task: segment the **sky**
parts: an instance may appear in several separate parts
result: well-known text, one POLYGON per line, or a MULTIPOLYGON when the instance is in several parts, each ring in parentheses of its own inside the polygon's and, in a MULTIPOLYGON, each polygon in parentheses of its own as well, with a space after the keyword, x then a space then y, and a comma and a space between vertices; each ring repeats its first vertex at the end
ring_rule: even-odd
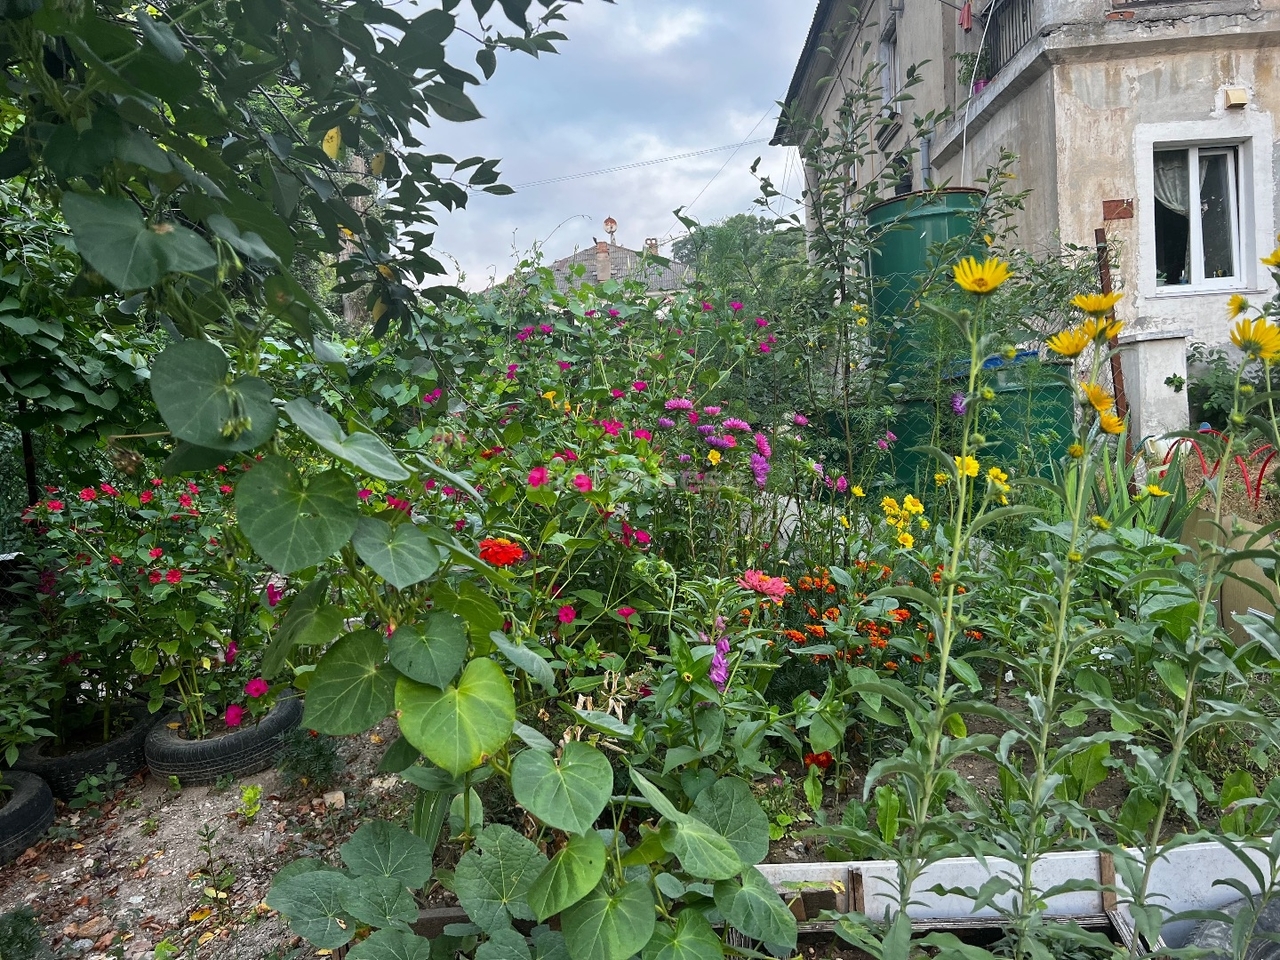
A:
MULTIPOLYGON (((680 205, 703 223, 752 210, 759 189, 749 167, 760 156, 760 171, 795 195, 801 178, 793 149, 767 146, 816 5, 814 0, 620 0, 614 5, 588 0, 567 8, 568 21, 558 26, 569 38, 553 57, 506 53, 491 81, 467 89, 484 118, 466 124, 435 122, 424 141, 429 150, 461 158, 474 155, 501 158, 501 181, 518 189, 514 196, 473 195, 464 211, 441 213, 434 252, 453 270, 460 266, 467 289, 480 289, 510 273, 518 259, 538 244, 550 262, 607 237, 602 223, 609 216, 618 222, 617 243, 638 250, 648 236, 666 240, 662 253, 670 255, 669 240, 685 232, 671 212, 680 205), (536 181, 756 140, 764 142, 614 173, 521 188, 536 181)), ((451 61, 463 65, 474 53, 451 42, 451 61)))

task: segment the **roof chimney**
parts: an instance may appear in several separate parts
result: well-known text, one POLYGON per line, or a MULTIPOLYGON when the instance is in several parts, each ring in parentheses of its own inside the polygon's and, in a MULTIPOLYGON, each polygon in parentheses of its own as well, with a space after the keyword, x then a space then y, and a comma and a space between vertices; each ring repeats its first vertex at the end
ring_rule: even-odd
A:
POLYGON ((596 248, 596 260, 597 282, 601 282, 609 280, 611 276, 610 244, 606 241, 597 241, 596 248))
POLYGON ((647 253, 655 256, 659 254, 659 240, 655 237, 645 238, 645 246, 647 253))

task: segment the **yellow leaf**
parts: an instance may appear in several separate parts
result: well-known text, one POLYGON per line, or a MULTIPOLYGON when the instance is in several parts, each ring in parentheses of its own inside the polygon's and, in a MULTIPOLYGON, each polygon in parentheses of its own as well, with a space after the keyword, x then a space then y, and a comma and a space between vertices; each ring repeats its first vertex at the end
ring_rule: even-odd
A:
POLYGON ((386 161, 386 152, 379 152, 372 157, 371 166, 371 171, 375 177, 382 177, 385 169, 386 161))
POLYGON ((323 139, 322 146, 324 153, 332 160, 336 160, 342 145, 342 136, 340 128, 334 127, 329 130, 325 135, 323 139))
POLYGON ((210 669, 211 665, 211 659, 206 656, 201 658, 201 662, 202 668, 206 670, 210 669))
POLYGON ((213 909, 207 905, 194 911, 189 914, 189 921, 195 923, 199 923, 203 921, 213 914, 213 909))
POLYGON ((175 730, 180 729, 181 725, 180 723, 175 722, 173 723, 169 723, 165 725, 169 728, 167 729, 175 730))
POLYGON ((381 318, 383 314, 385 314, 388 309, 387 305, 383 300, 379 299, 373 307, 372 316, 375 322, 381 318))
POLYGON ((202 946, 214 938, 215 934, 211 931, 203 932, 198 939, 198 945, 202 946))
POLYGON ((388 280, 395 280, 395 273, 390 267, 385 264, 378 264, 377 269, 378 273, 384 278, 388 280))
POLYGON ((213 886, 206 886, 204 889, 205 896, 217 900, 227 899, 228 893, 216 890, 213 886))

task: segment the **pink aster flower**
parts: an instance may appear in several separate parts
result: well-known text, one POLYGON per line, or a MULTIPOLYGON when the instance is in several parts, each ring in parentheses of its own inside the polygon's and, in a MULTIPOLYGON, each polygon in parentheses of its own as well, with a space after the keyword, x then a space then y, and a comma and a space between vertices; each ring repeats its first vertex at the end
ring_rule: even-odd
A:
POLYGON ((87 502, 96 500, 98 495, 97 491, 92 487, 88 487, 81 490, 78 497, 83 501, 87 502))
POLYGON ((221 494, 228 495, 233 492, 233 487, 227 484, 223 484, 219 486, 219 491, 221 494))
POLYGON ((226 709, 224 720, 228 727, 238 727, 243 721, 245 711, 244 707, 237 704, 231 704, 226 709))
POLYGON ((756 326, 760 328, 764 328, 768 326, 768 322, 765 318, 761 317, 756 317, 755 322, 756 326))
POLYGON ((543 466, 537 466, 532 469, 528 476, 528 485, 534 488, 538 487, 546 483, 548 479, 548 470, 543 466))
POLYGON ((573 479, 573 484, 579 491, 585 494, 592 491, 593 487, 593 482, 589 476, 580 472, 573 479))
POLYGON ((633 431, 636 438, 641 440, 650 441, 652 438, 652 434, 644 429, 638 428, 633 431))
POLYGON ((646 390, 648 385, 646 381, 635 381, 632 385, 634 390, 637 392, 642 392, 646 390))
POLYGON ((166 573, 165 578, 169 584, 176 585, 180 583, 183 578, 183 574, 182 570, 175 568, 171 568, 166 573))
POLYGON ((732 417, 728 417, 723 423, 724 428, 729 430, 750 431, 751 427, 749 423, 738 418, 732 417))
POLYGON ((793 423, 797 426, 808 426, 809 421, 806 416, 800 413, 796 413, 793 417, 793 423))
POLYGON ((657 426, 665 429, 669 429, 675 426, 675 422, 671 419, 666 417, 660 417, 657 421, 657 426))
POLYGON ((108 483, 102 483, 99 488, 102 493, 110 497, 115 497, 119 496, 119 491, 110 484, 108 483))
POLYGON ((835 489, 840 493, 845 493, 848 489, 849 484, 847 478, 842 475, 835 481, 835 489))
POLYGON ((249 680, 245 687, 245 694, 251 698, 256 699, 268 694, 269 689, 269 684, 261 677, 257 677, 249 680))
POLYGON ((876 447, 881 451, 887 451, 888 447, 888 442, 883 438, 876 440, 876 447))
POLYGON ((611 393, 614 399, 619 399, 625 395, 625 391, 620 388, 612 388, 611 393))
POLYGON ((560 607, 557 612, 557 619, 562 623, 567 625, 573 623, 577 616, 575 609, 570 605, 567 604, 560 607))
POLYGON ((734 301, 730 303, 730 308, 734 313, 738 312, 742 310, 744 306, 741 302, 734 301))
POLYGON ((771 346, 766 342, 761 342, 759 345, 759 351, 766 354, 771 352, 771 346))
POLYGON ((149 550, 149 556, 153 559, 157 559, 163 556, 164 551, 163 548, 156 547, 149 550))
POLYGON ((762 433, 755 433, 754 440, 757 451, 762 457, 769 458, 772 454, 772 448, 766 435, 762 433))
POLYGON ((664 405, 666 410, 671 411, 689 411, 693 409, 693 403, 689 399, 681 397, 676 397, 666 401, 664 405))
POLYGON ((714 405, 704 406, 703 413, 709 416, 716 416, 720 414, 722 409, 720 406, 714 405))

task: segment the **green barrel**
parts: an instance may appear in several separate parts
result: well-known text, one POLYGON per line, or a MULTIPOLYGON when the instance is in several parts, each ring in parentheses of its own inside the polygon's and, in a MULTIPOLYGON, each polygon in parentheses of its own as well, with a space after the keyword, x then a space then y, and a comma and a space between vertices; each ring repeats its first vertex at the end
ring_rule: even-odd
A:
POLYGON ((887 368, 893 375, 927 363, 932 333, 933 319, 921 317, 914 303, 920 284, 930 267, 930 255, 937 245, 968 236, 973 232, 974 218, 985 197, 984 191, 970 188, 949 188, 936 191, 908 193, 869 207, 866 216, 873 240, 868 266, 874 284, 871 311, 877 334, 883 338, 887 368))
POLYGON ((1070 377, 1070 366, 1050 363, 1032 363, 1012 369, 994 385, 995 395, 991 408, 999 414, 999 424, 985 428, 995 444, 984 452, 983 457, 1005 467, 1013 466, 1025 474, 1049 475, 1049 462, 1065 456, 1074 434, 1075 420, 1075 399, 1070 377))

